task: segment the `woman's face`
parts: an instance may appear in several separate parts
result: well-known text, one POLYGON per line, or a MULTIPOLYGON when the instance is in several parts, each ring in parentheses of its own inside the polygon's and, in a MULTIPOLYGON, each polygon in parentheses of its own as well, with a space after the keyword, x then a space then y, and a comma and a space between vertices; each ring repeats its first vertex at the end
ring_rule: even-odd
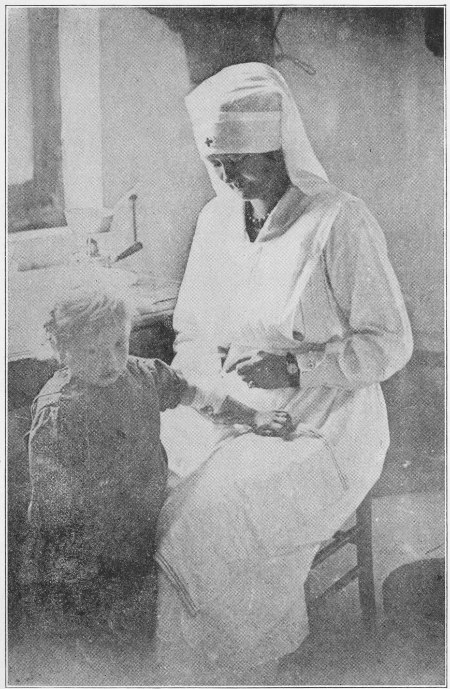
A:
POLYGON ((271 198, 280 190, 280 197, 284 192, 289 181, 282 151, 278 150, 265 153, 231 154, 213 154, 207 157, 208 162, 212 165, 219 178, 244 200, 260 199, 265 200, 271 198))

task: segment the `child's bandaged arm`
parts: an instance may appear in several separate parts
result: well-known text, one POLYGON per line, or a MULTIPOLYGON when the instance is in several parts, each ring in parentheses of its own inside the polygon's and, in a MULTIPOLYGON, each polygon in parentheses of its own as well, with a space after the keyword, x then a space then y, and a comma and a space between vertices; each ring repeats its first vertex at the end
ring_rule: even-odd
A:
POLYGON ((229 425, 236 424, 243 424, 253 427, 255 423, 256 410, 247 406, 228 396, 224 397, 212 391, 206 391, 200 387, 188 385, 185 397, 180 403, 190 405, 200 413, 209 417, 212 421, 229 425))
POLYGON ((158 359, 147 362, 153 370, 155 383, 158 390, 161 411, 178 406, 180 404, 192 406, 198 412, 209 417, 212 421, 227 424, 242 424, 253 426, 255 419, 255 410, 223 394, 210 385, 209 381, 188 381, 181 372, 177 371, 158 359))

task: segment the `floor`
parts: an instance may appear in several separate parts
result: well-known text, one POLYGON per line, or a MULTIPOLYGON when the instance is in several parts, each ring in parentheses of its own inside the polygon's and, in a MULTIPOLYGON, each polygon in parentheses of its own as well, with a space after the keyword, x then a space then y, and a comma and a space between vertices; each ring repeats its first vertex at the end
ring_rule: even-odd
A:
MULTIPOLYGON (((445 651, 442 635, 416 628, 403 629, 389 623, 383 616, 381 597, 381 585, 388 573, 404 563, 424 558, 443 557, 445 548, 445 497, 443 492, 434 491, 381 496, 374 499, 374 556, 379 615, 378 633, 370 639, 365 636, 360 623, 356 587, 352 584, 326 604, 320 613, 321 633, 314 637, 309 637, 299 650, 282 661, 276 686, 418 686, 445 686, 445 651)), ((122 649, 106 642, 101 645, 90 645, 89 640, 44 635, 40 629, 26 629, 21 638, 10 641, 8 686, 155 686, 157 681, 148 646, 144 643, 122 649)))

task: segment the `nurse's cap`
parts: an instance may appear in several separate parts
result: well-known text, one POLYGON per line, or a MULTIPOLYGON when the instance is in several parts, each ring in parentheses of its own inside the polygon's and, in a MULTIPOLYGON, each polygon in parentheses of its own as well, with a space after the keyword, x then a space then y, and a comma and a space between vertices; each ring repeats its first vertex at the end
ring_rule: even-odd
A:
POLYGON ((203 82, 186 97, 186 105, 192 124, 194 135, 199 152, 202 157, 217 154, 261 153, 281 149, 281 94, 275 89, 272 81, 261 74, 261 63, 245 63, 226 68, 203 82))

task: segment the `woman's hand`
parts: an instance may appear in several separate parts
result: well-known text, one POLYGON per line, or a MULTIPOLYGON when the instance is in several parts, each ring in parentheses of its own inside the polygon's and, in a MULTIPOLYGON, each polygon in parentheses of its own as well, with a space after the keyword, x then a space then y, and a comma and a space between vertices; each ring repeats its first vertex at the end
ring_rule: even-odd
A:
POLYGON ((293 432, 294 428, 291 417, 287 412, 280 410, 274 410, 267 412, 256 412, 252 426, 254 432, 259 435, 282 437, 286 438, 288 436, 293 432))
POLYGON ((236 369, 237 374, 251 387, 257 387, 267 389, 272 389, 290 387, 291 383, 287 368, 287 364, 285 355, 274 354, 261 351, 253 356, 240 359, 229 368, 228 372, 236 369))

